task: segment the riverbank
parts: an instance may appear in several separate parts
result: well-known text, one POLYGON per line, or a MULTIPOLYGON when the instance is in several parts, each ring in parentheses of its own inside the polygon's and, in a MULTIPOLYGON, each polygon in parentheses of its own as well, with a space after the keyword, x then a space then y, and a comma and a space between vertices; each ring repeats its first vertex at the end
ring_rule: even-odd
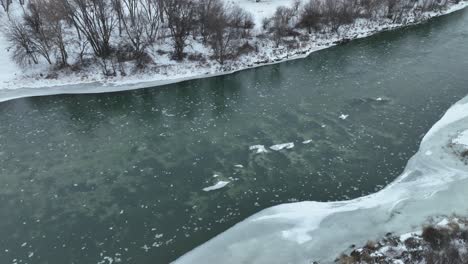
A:
POLYGON ((405 234, 398 236, 388 233, 385 237, 378 241, 368 241, 365 246, 357 248, 351 244, 352 251, 348 254, 344 254, 337 259, 336 263, 343 264, 352 264, 379 263, 384 264, 407 263, 442 263, 463 264, 468 262, 468 220, 463 217, 453 216, 447 217, 440 216, 427 223, 418 231, 405 234))
MULTIPOLYGON (((376 22, 360 19, 351 25, 342 26, 336 34, 316 34, 309 36, 307 40, 301 41, 299 47, 294 48, 282 46, 277 47, 271 40, 254 37, 254 43, 263 47, 258 53, 250 53, 240 56, 237 60, 221 65, 213 60, 204 62, 185 60, 181 62, 175 62, 161 57, 162 61, 158 65, 148 68, 141 72, 124 76, 110 77, 101 74, 97 65, 82 71, 75 72, 69 71, 50 71, 46 66, 38 69, 24 71, 13 64, 8 56, 2 56, 0 64, 6 69, 1 77, 0 88, 0 102, 22 97, 61 94, 75 94, 113 92, 158 86, 190 80, 229 74, 244 70, 307 57, 314 52, 356 39, 367 37, 378 33, 424 22, 435 17, 448 14, 463 9, 468 5, 467 1, 463 1, 453 5, 443 11, 425 13, 421 18, 407 17, 403 23, 381 22, 376 22)), ((194 42, 192 49, 206 56, 210 51, 197 48, 194 42)), ((4 40, 0 43, 3 50, 7 46, 4 40)), ((260 20, 257 14, 256 21, 260 20)), ((271 6, 269 10, 275 10, 271 6)))

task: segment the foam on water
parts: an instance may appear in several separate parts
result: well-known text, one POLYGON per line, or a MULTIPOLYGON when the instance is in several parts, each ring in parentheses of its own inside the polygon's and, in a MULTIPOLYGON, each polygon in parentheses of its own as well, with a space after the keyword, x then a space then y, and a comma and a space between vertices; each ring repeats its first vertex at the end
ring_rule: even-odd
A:
POLYGON ((468 96, 449 109, 442 119, 434 125, 424 138, 417 154, 409 161, 405 170, 394 182, 375 194, 347 201, 324 203, 312 201, 278 205, 264 210, 252 216, 178 259, 175 263, 307 263, 314 261, 322 263, 331 263, 342 252, 347 250, 351 244, 364 244, 367 240, 380 238, 388 232, 403 234, 419 229, 420 225, 429 217, 441 214, 464 214, 468 212, 467 194, 468 182, 468 167, 464 163, 461 156, 453 149, 454 139, 462 137, 468 127, 468 96))

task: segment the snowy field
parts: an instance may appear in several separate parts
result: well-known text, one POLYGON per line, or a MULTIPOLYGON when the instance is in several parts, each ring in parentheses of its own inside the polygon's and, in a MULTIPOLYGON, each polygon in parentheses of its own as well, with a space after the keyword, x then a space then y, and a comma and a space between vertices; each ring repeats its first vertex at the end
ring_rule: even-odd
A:
MULTIPOLYGON (((155 51, 151 54, 158 65, 143 72, 125 76, 109 77, 104 76, 98 68, 91 68, 84 72, 76 73, 67 72, 58 74, 56 78, 45 78, 48 74, 47 65, 34 66, 34 70, 27 67, 18 67, 11 61, 10 56, 4 36, 0 36, 0 66, 2 70, 0 74, 0 102, 17 98, 42 95, 61 94, 94 93, 129 90, 163 85, 191 79, 204 78, 219 75, 227 74, 246 69, 307 57, 310 53, 336 45, 337 41, 345 39, 354 39, 366 37, 382 31, 398 28, 405 25, 388 23, 385 24, 363 20, 357 20, 354 24, 341 27, 339 34, 315 34, 308 42, 301 42, 299 48, 293 49, 282 46, 278 47, 270 40, 252 39, 263 46, 258 53, 243 55, 237 60, 223 66, 212 60, 202 64, 187 60, 179 63, 170 60, 169 54, 160 55, 155 51)), ((258 27, 264 18, 272 15, 278 6, 285 5, 292 5, 293 0, 263 0, 259 4, 253 0, 225 0, 239 4, 248 11, 253 13, 258 27)), ((468 4, 465 0, 440 13, 429 13, 425 15, 426 19, 437 16, 450 13, 465 8, 468 4)), ((199 53, 208 56, 211 51, 197 43, 190 43, 186 52, 199 53)), ((172 48, 166 43, 161 46, 168 51, 172 48)), ((7 23, 6 16, 0 18, 3 25, 7 23)), ((412 18, 408 18, 407 24, 412 24, 412 18)))
POLYGON ((440 121, 436 123, 424 138, 418 152, 409 162, 403 174, 383 190, 371 195, 348 201, 324 203, 316 202, 304 202, 280 205, 265 210, 256 214, 178 259, 174 263, 217 263, 220 259, 224 263, 294 263, 307 264, 317 261, 321 263, 331 263, 353 244, 364 245, 366 241, 382 238, 388 232, 393 232, 399 235, 419 230, 421 225, 431 216, 457 214, 466 214, 468 207, 467 201, 468 197, 468 169, 466 153, 468 146, 468 96, 449 109, 440 121))

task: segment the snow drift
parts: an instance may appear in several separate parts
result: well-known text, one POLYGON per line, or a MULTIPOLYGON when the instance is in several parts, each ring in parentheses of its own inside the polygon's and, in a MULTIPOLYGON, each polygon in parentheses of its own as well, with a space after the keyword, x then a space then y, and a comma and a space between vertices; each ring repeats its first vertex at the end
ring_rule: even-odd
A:
POLYGON ((324 203, 316 202, 303 202, 281 205, 266 209, 252 216, 178 259, 174 263, 305 263, 316 261, 323 263, 332 263, 337 256, 348 249, 351 244, 364 244, 367 240, 382 237, 388 232, 403 234, 417 229, 429 216, 452 213, 463 214, 468 213, 468 167, 454 144, 468 145, 468 142, 461 142, 468 130, 468 95, 449 109, 440 121, 436 123, 424 138, 417 154, 409 161, 405 170, 393 183, 375 194, 348 201, 324 203))

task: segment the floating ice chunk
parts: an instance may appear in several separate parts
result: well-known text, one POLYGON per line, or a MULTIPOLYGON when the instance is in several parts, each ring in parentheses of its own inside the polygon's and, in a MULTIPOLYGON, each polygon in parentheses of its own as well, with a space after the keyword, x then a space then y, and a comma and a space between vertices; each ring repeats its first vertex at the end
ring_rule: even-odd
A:
POLYGON ((290 149, 294 148, 295 144, 291 142, 289 143, 279 144, 271 146, 270 149, 275 150, 273 151, 278 151, 284 149, 290 149))
POLYGON ((374 100, 378 101, 383 101, 383 98, 379 97, 374 100))
POLYGON ((302 142, 304 144, 308 144, 312 142, 312 140, 306 140, 302 142))
POLYGON ((427 156, 431 156, 433 154, 432 151, 429 150, 425 152, 426 157, 427 156))
POLYGON ((244 168, 244 166, 240 164, 236 164, 238 165, 234 165, 234 167, 239 168, 244 168))
POLYGON ((216 178, 220 176, 218 174, 214 174, 213 177, 216 178))
POLYGON ((148 252, 150 250, 150 246, 149 248, 145 243, 145 245, 141 247, 145 252, 148 252))
POLYGON ((266 153, 268 152, 264 146, 265 145, 253 145, 255 146, 250 146, 250 148, 248 149, 253 150, 257 150, 256 153, 266 153))
POLYGON ((228 184, 229 184, 229 181, 220 181, 218 182, 214 185, 204 188, 203 187, 203 191, 207 192, 216 190, 220 189, 224 187, 228 184))
POLYGON ((349 115, 341 114, 339 117, 340 119, 345 120, 349 117, 349 115))
POLYGON ((173 117, 176 115, 172 114, 169 114, 167 110, 165 109, 163 109, 162 112, 162 114, 168 117, 173 117))
POLYGON ((110 257, 106 256, 104 256, 102 261, 100 261, 96 264, 112 264, 114 263, 114 259, 110 257))

